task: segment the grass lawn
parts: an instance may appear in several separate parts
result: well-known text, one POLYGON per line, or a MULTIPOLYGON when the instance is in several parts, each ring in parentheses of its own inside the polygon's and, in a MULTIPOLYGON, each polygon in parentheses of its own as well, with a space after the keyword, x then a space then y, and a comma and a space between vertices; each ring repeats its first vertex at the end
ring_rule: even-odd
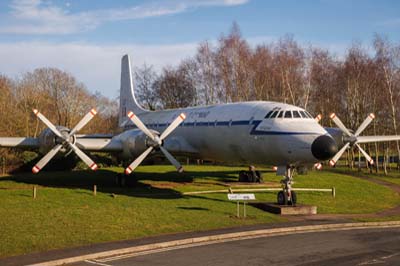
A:
MULTIPOLYGON (((186 174, 177 174, 172 166, 142 166, 137 169, 135 187, 121 188, 114 185, 116 172, 123 172, 121 168, 108 168, 93 172, 86 171, 64 172, 42 172, 37 175, 24 174, 0 178, 0 256, 7 256, 108 241, 128 239, 161 234, 212 229, 261 223, 282 222, 284 218, 264 212, 252 207, 247 208, 248 219, 239 219, 234 216, 236 212, 236 204, 227 200, 226 194, 214 194, 191 196, 183 196, 181 192, 227 188, 227 183, 231 186, 235 186, 238 172, 244 169, 239 167, 211 166, 185 166, 186 174), (36 199, 32 199, 32 185, 38 185, 38 195, 36 199), (92 188, 95 183, 99 189, 96 198, 92 193, 92 188)), ((330 193, 308 192, 298 192, 298 202, 317 205, 319 213, 367 213, 374 212, 400 204, 400 198, 388 188, 343 174, 321 171, 310 171, 308 175, 296 175, 294 187, 336 188, 336 199, 332 198, 330 193)), ((256 193, 257 200, 268 201, 276 201, 276 192, 256 193)), ((279 182, 280 178, 272 172, 262 171, 265 181, 279 182)))
POLYGON ((360 172, 357 167, 352 170, 346 167, 342 167, 338 169, 331 169, 331 171, 338 173, 348 174, 356 176, 364 176, 371 177, 382 180, 399 185, 400 185, 400 171, 396 170, 395 166, 387 173, 389 174, 385 175, 383 170, 379 169, 379 173, 375 173, 375 169, 371 174, 368 169, 363 168, 362 167, 360 172))

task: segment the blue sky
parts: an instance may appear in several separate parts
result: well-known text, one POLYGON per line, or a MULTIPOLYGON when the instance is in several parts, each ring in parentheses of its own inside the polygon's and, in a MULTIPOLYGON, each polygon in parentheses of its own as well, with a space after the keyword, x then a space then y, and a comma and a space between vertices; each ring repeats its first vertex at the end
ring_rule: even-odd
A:
POLYGON ((133 1, 77 0, 64 1, 56 0, 0 1, 0 72, 14 78, 26 71, 30 71, 37 67, 57 67, 71 73, 86 85, 90 91, 99 91, 110 98, 118 96, 119 82, 120 59, 123 54, 129 53, 134 65, 153 64, 158 70, 164 66, 177 64, 180 60, 194 54, 198 43, 204 40, 215 41, 221 34, 229 31, 233 21, 238 23, 245 38, 252 44, 275 41, 287 33, 293 34, 295 39, 305 46, 309 45, 318 46, 329 49, 339 55, 343 55, 352 42, 357 41, 366 45, 370 44, 374 33, 386 35, 391 41, 400 43, 400 1, 346 0, 305 0, 301 1, 289 0, 274 1, 270 0, 164 0, 133 1))

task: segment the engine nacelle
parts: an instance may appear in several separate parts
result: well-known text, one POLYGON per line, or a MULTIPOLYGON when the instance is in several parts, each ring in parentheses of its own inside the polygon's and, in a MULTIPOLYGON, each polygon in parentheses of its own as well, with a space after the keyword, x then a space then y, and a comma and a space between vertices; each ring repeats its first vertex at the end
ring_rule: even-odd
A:
MULTIPOLYGON (((141 131, 137 129, 133 129, 135 130, 129 130, 124 132, 118 136, 118 140, 121 141, 123 148, 122 159, 130 160, 133 158, 135 158, 141 154, 151 145, 150 142, 151 140, 141 131)), ((158 135, 159 133, 155 131, 152 131, 153 133, 158 135)))
MULTIPOLYGON (((49 128, 47 128, 41 132, 38 138, 39 140, 40 147, 39 148, 39 153, 41 154, 45 154, 49 152, 55 145, 61 143, 62 141, 59 137, 52 132, 49 128)), ((56 127, 60 133, 66 136, 68 136, 69 131, 71 130, 65 127, 57 126, 56 127)), ((65 155, 66 156, 71 152, 71 148, 67 147, 63 147, 62 149, 61 147, 60 153, 65 155)), ((72 138, 71 142, 75 144, 75 136, 70 137, 72 138)))
POLYGON ((332 136, 336 143, 339 148, 343 146, 344 144, 343 137, 344 139, 344 134, 340 129, 336 128, 325 128, 326 131, 332 136))

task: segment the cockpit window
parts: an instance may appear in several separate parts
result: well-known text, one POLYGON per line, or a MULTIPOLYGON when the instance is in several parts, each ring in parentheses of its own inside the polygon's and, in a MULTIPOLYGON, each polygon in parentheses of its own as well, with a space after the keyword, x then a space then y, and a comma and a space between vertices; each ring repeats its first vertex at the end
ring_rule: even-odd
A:
POLYGON ((280 111, 277 116, 277 118, 282 118, 283 116, 284 111, 280 111))
POLYGON ((299 112, 297 111, 293 111, 293 117, 296 118, 301 118, 301 116, 299 112))
POLYGON ((292 114, 291 111, 286 111, 284 117, 285 118, 292 118, 292 114))
POLYGON ((270 117, 271 118, 275 118, 277 115, 279 111, 274 111, 270 117))
POLYGON ((299 111, 303 119, 304 118, 308 118, 305 112, 303 111, 299 111))
POLYGON ((270 111, 269 111, 265 117, 266 119, 270 117, 273 112, 273 110, 272 110, 270 111))

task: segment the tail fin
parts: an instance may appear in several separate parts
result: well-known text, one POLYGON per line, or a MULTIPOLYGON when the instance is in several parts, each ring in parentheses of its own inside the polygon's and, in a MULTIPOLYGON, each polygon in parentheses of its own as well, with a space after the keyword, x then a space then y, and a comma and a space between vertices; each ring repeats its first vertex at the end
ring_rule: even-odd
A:
POLYGON ((127 112, 131 111, 137 114, 148 112, 140 106, 137 101, 134 94, 132 75, 131 69, 130 60, 128 55, 123 55, 121 62, 121 77, 120 98, 119 121, 119 126, 123 126, 128 118, 127 116, 127 112))

